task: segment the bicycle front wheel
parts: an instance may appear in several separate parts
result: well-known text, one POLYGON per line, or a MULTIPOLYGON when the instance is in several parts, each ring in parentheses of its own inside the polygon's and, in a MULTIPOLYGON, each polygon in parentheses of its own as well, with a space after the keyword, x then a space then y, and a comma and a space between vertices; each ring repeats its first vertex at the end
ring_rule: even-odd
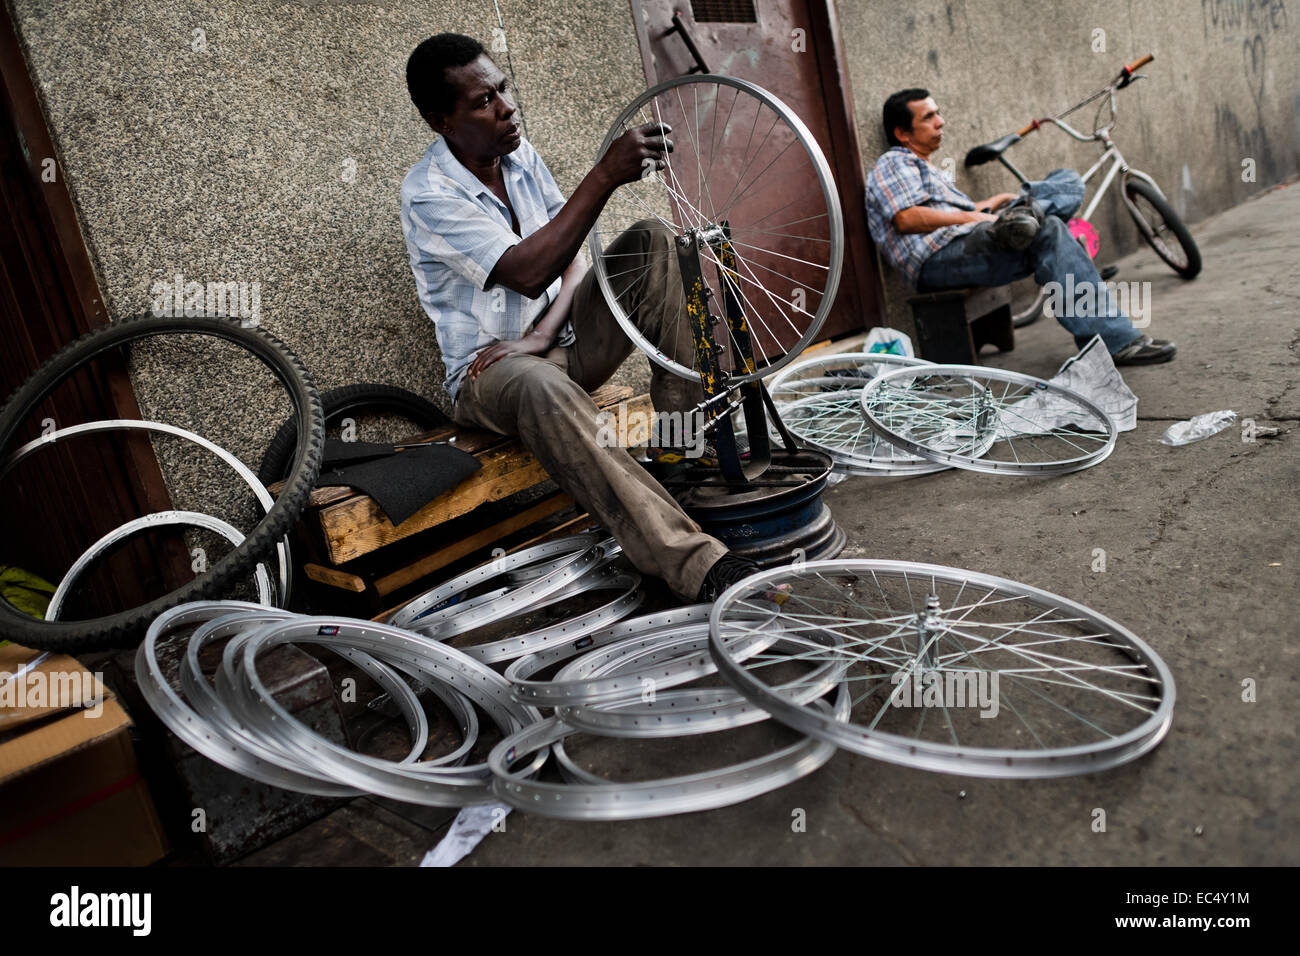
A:
MULTIPOLYGON (((613 314, 630 339, 658 365, 689 379, 699 378, 698 357, 689 363, 669 354, 649 339, 629 316, 637 289, 646 284, 655 263, 634 264, 612 244, 627 230, 666 229, 698 254, 722 368, 732 381, 755 381, 788 363, 811 343, 828 315, 839 284, 843 254, 843 214, 828 163, 808 128, 786 104, 758 86, 729 76, 680 76, 645 91, 615 120, 600 150, 601 157, 625 131, 645 123, 668 123, 675 149, 666 156, 666 168, 616 190, 591 231, 589 246, 597 279, 613 314), (743 316, 748 335, 734 336, 725 319, 724 305, 730 297, 743 316)), ((685 301, 675 308, 666 304, 662 341, 677 341, 676 333, 690 324, 685 301)))
POLYGON ((1131 178, 1124 182, 1126 205, 1144 239, 1164 262, 1185 279, 1193 278, 1201 271, 1202 263, 1199 251, 1186 226, 1156 189, 1145 181, 1131 178))

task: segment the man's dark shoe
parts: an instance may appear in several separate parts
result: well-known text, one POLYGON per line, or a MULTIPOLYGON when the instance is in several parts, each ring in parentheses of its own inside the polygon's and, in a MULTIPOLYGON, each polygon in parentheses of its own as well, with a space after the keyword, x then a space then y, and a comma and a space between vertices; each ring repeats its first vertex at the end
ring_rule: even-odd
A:
POLYGON ((1028 205, 1015 205, 1004 209, 990 227, 990 235, 996 244, 1013 251, 1025 251, 1033 241, 1041 226, 1041 220, 1028 205))
POLYGON ((1142 335, 1134 342, 1112 355, 1115 365, 1132 365, 1155 364, 1171 361, 1177 352, 1174 343, 1163 340, 1153 339, 1146 335, 1142 335))
POLYGON ((700 603, 710 603, 716 600, 718 596, 739 581, 761 570, 757 563, 734 552, 728 551, 709 568, 696 600, 700 603))

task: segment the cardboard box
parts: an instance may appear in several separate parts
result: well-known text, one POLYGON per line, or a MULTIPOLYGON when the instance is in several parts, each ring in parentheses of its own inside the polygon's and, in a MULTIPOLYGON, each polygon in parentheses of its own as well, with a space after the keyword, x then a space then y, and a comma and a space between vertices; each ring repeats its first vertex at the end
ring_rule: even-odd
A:
POLYGON ((164 856, 168 849, 149 792, 139 770, 129 732, 131 721, 111 692, 72 657, 52 654, 26 673, 12 677, 38 653, 9 643, 0 647, 0 865, 146 865, 164 856))

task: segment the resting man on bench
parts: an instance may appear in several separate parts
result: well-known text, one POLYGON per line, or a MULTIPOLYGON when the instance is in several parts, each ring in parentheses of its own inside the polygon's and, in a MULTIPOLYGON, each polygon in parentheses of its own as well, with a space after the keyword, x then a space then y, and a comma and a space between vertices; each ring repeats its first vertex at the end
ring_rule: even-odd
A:
POLYGON ((891 148, 882 155, 867 178, 866 203, 870 235, 893 267, 920 293, 979 286, 1000 286, 1032 275, 1040 286, 1053 281, 1068 289, 1067 276, 1073 275, 1074 289, 1091 283, 1097 295, 1069 302, 1057 318, 1081 347, 1099 334, 1117 364, 1150 364, 1171 361, 1177 349, 1172 342, 1153 339, 1137 330, 1127 316, 1114 305, 1089 255, 1072 236, 1065 221, 1083 199, 1077 175, 1069 173, 1030 185, 1030 194, 1038 209, 1007 192, 976 203, 958 189, 928 159, 940 147, 944 122, 928 90, 913 88, 890 95, 883 107, 883 126, 891 148), (1010 206, 1000 217, 993 213, 1010 206))
MULTIPOLYGON (((434 322, 457 424, 518 436, 559 487, 571 495, 613 534, 638 570, 661 578, 685 600, 709 600, 758 567, 703 531, 625 449, 600 442, 599 410, 588 393, 608 380, 634 348, 612 315, 593 274, 586 271, 578 251, 615 188, 643 176, 647 162, 662 170, 671 130, 651 123, 629 131, 615 141, 566 202, 540 156, 521 134, 517 107, 506 77, 474 38, 442 33, 419 44, 407 62, 407 82, 412 101, 438 137, 405 177, 401 193, 401 219, 421 304, 434 322)), ((642 262, 652 266, 646 279, 618 291, 644 335, 678 360, 693 364, 693 346, 686 323, 673 323, 671 335, 663 318, 681 309, 683 292, 670 232, 649 220, 632 225, 609 249, 627 260, 626 274, 636 275, 642 262)), ((656 411, 688 411, 703 397, 702 387, 654 366, 650 394, 656 411)))

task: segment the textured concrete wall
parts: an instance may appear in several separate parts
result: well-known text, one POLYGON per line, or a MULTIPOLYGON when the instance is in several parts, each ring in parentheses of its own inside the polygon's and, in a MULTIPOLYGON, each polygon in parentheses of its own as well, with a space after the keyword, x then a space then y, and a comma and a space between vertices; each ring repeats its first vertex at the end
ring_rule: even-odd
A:
MULTIPOLYGON (((423 37, 446 30, 474 35, 490 48, 497 21, 492 0, 370 3, 356 0, 242 0, 226 3, 14 0, 12 7, 110 310, 117 317, 150 310, 153 284, 180 272, 187 280, 260 282, 261 323, 299 353, 323 389, 365 380, 398 384, 447 404, 433 328, 418 303, 399 222, 400 181, 433 137, 409 101, 403 72, 408 54, 423 37)), ((613 117, 645 86, 629 9, 623 0, 571 0, 541 3, 500 0, 529 135, 567 194, 582 180, 613 117)), ((254 465, 288 408, 268 376, 230 350, 192 344, 136 350, 137 387, 145 414, 195 428, 254 465)), ((226 514, 226 481, 209 476, 213 463, 178 446, 159 447, 175 493, 185 504, 226 514)))
MULTIPOLYGON (((957 185, 977 199, 1015 188, 1013 177, 997 163, 968 174, 961 164, 967 149, 1019 129, 1035 117, 1057 113, 1108 82, 1122 66, 1151 51, 1157 58, 1141 71, 1150 77, 1118 93, 1118 121, 1112 136, 1132 166, 1149 172, 1189 223, 1244 200, 1267 186, 1294 176, 1300 167, 1300 4, 1293 0, 923 0, 897 3, 838 0, 863 153, 869 165, 886 147, 879 116, 884 98, 897 89, 920 85, 932 91, 948 124, 945 142, 932 161, 955 170, 957 185), (1244 160, 1253 160, 1255 182, 1243 182, 1244 160)), ((1029 177, 1063 166, 1086 170, 1100 153, 1094 146, 1076 143, 1054 128, 1034 133, 1007 155, 1029 177)), ((1093 217, 1102 233, 1104 263, 1141 242, 1114 188, 1093 217)), ((892 324, 904 325, 901 283, 891 275, 885 280, 892 324)), ((1092 120, 1090 106, 1066 120, 1078 128, 1092 120)))

